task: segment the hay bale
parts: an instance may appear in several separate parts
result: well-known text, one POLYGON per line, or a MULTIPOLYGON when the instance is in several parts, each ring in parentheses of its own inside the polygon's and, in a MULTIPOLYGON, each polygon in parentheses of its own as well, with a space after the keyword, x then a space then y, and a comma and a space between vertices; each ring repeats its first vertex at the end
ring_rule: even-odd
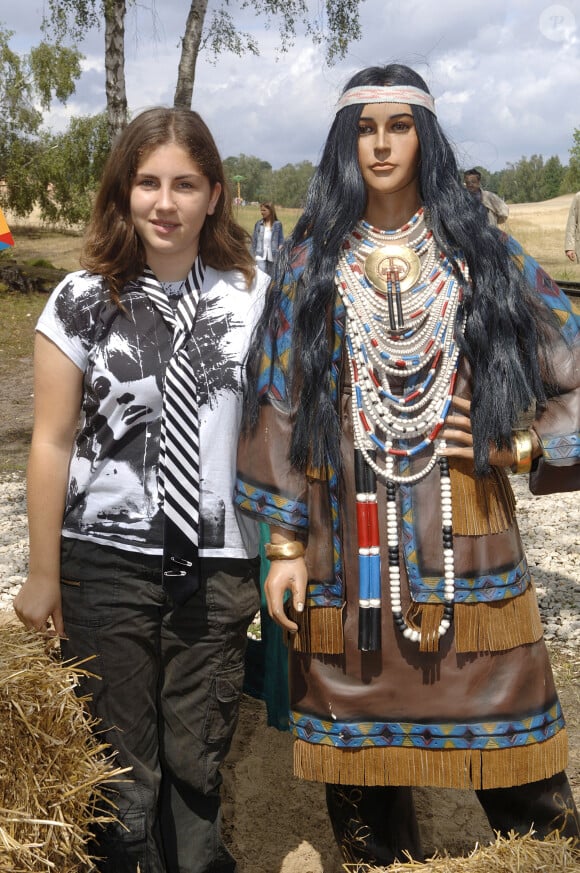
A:
POLYGON ((507 839, 497 835, 496 841, 487 846, 476 847, 469 856, 458 858, 436 855, 425 863, 414 862, 404 863, 396 862, 386 868, 371 868, 367 865, 355 864, 345 864, 343 869, 349 873, 406 873, 580 873, 580 849, 576 840, 560 838, 556 832, 543 841, 535 840, 531 835, 519 836, 511 833, 507 839))
POLYGON ((0 870, 15 873, 50 871, 58 873, 87 873, 95 869, 87 848, 91 825, 114 821, 114 808, 101 792, 103 785, 121 772, 113 768, 109 747, 95 740, 91 729, 94 724, 74 690, 82 671, 78 666, 62 665, 50 651, 51 646, 41 636, 30 634, 19 625, 0 620, 0 870))

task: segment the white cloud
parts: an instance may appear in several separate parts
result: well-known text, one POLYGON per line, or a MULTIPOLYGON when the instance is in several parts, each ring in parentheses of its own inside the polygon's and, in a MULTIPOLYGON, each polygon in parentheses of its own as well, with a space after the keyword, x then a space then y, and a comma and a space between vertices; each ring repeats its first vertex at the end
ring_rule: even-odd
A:
MULTIPOLYGON (((199 56, 193 104, 209 123, 224 157, 244 153, 266 159, 275 167, 304 160, 317 161, 340 90, 354 71, 368 65, 397 62, 410 64, 423 76, 436 96, 440 121, 457 146, 460 164, 481 164, 493 170, 531 154, 558 155, 566 164, 574 128, 580 126, 578 87, 580 80, 580 0, 552 4, 546 0, 445 0, 406 0, 364 0, 360 5, 363 39, 351 45, 347 57, 333 68, 326 66, 322 51, 302 36, 287 54, 277 52, 277 27, 264 30, 247 10, 242 26, 259 40, 261 57, 222 55, 214 65, 199 56)), ((179 55, 179 40, 189 5, 181 0, 164 0, 162 15, 146 2, 132 5, 127 22, 127 91, 131 111, 173 101, 179 55)), ((67 111, 56 106, 50 117, 52 127, 64 126, 69 114, 86 114, 104 109, 103 33, 92 33, 82 48, 86 55, 82 80, 67 111)), ((20 0, 0 14, 0 20, 18 35, 14 47, 22 51, 39 39, 43 6, 36 0, 20 0)))

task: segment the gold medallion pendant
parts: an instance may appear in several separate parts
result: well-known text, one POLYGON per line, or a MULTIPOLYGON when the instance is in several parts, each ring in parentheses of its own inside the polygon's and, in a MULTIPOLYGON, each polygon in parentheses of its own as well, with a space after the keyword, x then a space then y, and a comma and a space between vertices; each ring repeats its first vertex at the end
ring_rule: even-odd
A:
POLYGON ((421 270, 421 264, 419 256, 411 249, 403 245, 388 245, 377 249, 367 256, 364 266, 364 272, 367 279, 378 291, 386 294, 394 281, 398 283, 402 292, 413 287, 419 278, 421 270))

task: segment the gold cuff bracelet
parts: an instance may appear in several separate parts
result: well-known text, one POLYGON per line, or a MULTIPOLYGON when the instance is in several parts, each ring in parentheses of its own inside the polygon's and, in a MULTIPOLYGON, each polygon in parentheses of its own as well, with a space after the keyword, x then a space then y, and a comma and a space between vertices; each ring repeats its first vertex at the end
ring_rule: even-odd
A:
POLYGON ((532 454, 533 446, 531 434, 529 430, 519 430, 512 433, 512 443, 516 458, 515 462, 511 467, 511 471, 516 474, 529 474, 532 464, 532 454))
POLYGON ((284 543, 277 544, 269 543, 265 544, 265 552, 266 556, 270 561, 281 560, 293 560, 304 556, 305 550, 303 543, 299 540, 295 540, 284 543))

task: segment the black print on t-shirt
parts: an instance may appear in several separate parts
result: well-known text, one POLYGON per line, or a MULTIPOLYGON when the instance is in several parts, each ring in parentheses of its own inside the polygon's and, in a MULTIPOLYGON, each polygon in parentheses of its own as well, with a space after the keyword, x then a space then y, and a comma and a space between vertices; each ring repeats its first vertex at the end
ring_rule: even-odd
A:
POLYGON ((192 340, 192 358, 196 369, 198 406, 207 404, 213 409, 217 403, 217 394, 226 391, 237 393, 239 389, 239 377, 240 361, 227 354, 227 340, 233 331, 242 326, 242 322, 234 318, 231 313, 224 311, 222 300, 202 299, 198 311, 196 328, 192 340))
MULTIPOLYGON (((199 406, 208 405, 212 410, 217 406, 219 394, 227 391, 235 393, 239 391, 239 381, 240 361, 227 353, 227 343, 232 331, 242 326, 242 322, 234 318, 231 313, 224 312, 221 300, 202 299, 198 311, 196 328, 192 342, 192 358, 197 374, 197 401, 199 406)), ((203 482, 203 500, 200 519, 200 541, 203 548, 223 548, 225 544, 225 501, 211 490, 212 482, 203 482)), ((219 452, 219 446, 214 447, 219 452)))
MULTIPOLYGON (((67 535, 85 537, 129 548, 159 549, 163 541, 162 520, 157 491, 157 473, 164 373, 171 355, 172 333, 140 289, 128 286, 123 293, 123 310, 114 304, 100 279, 81 273, 70 276, 53 297, 43 316, 43 330, 83 371, 83 410, 72 456, 65 520, 67 535)), ((200 547, 217 550, 240 549, 240 536, 230 499, 232 470, 230 455, 237 435, 243 361, 254 312, 235 288, 213 294, 213 288, 200 297, 197 322, 188 349, 196 377, 202 441, 201 522, 200 547)))

